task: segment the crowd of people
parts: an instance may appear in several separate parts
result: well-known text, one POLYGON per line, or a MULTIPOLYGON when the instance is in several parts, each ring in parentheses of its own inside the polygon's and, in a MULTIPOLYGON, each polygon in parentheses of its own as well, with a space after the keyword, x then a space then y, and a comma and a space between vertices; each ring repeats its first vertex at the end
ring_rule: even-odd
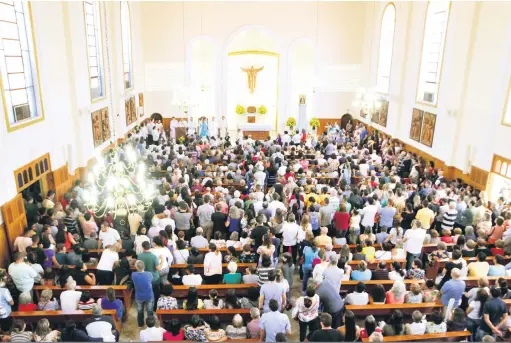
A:
POLYGON ((235 141, 226 131, 219 137, 204 129, 176 140, 175 129, 168 138, 159 121, 153 120, 138 127, 116 151, 122 161, 127 147, 136 150, 158 192, 148 211, 115 217, 110 212, 100 218, 88 210, 83 196, 89 185, 80 181, 60 200, 50 190, 44 200, 29 194, 25 198, 28 227, 14 242, 12 264, 0 274, 0 323, 3 341, 119 341, 115 322, 101 311, 114 309, 119 322, 128 320, 127 309, 111 287, 97 300, 79 285, 126 285, 134 288, 140 341, 220 341, 252 338, 267 342, 286 341, 291 334, 291 320, 297 321, 300 341, 383 341, 383 337, 469 330, 471 340, 490 342, 508 339, 511 319, 505 300, 511 298, 506 277, 511 274, 511 204, 504 199, 486 201, 484 194, 459 180, 446 180, 441 169, 405 150, 399 142, 360 123, 340 129, 336 123, 319 136, 301 132, 284 132, 273 139, 258 141, 240 134, 235 141), (416 310, 409 319, 398 309, 388 316, 358 318, 346 305, 423 303, 436 302, 444 305, 443 309, 426 315, 416 310), (250 309, 250 321, 237 314, 226 327, 217 316, 194 315, 188 323, 176 318, 158 323, 154 311, 159 310, 250 309), (68 320, 62 328, 43 318, 33 325, 20 316, 12 317, 12 311, 50 311, 92 310, 92 316, 80 324, 68 320), (199 295, 196 285, 250 284, 245 296, 239 296, 233 287, 223 297, 213 286, 206 298, 199 295), (43 290, 37 301, 33 290, 35 284, 65 287, 58 300, 49 289, 43 290), (190 286, 184 300, 172 296, 174 285, 190 286), (368 280, 393 280, 389 291, 381 284, 369 287, 368 280), (341 285, 348 280, 358 281, 353 292, 343 292, 341 285), (478 287, 466 288, 465 277, 478 277, 478 287), (437 245, 432 253, 423 253, 424 245, 437 245), (239 264, 249 264, 241 273, 239 264))

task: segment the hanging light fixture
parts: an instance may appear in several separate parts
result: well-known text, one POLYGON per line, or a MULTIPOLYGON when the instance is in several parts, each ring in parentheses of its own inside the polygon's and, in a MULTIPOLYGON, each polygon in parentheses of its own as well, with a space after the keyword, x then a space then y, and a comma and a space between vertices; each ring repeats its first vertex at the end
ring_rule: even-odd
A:
MULTIPOLYGON (((135 211, 146 212, 151 205, 155 192, 155 186, 147 181, 148 170, 144 162, 140 160, 136 151, 133 147, 128 145, 123 149, 117 145, 116 132, 116 120, 119 115, 114 115, 113 148, 103 156, 99 152, 96 156, 96 163, 88 174, 88 184, 83 194, 84 202, 89 211, 93 212, 96 216, 101 217, 110 212, 114 218, 118 216, 125 216, 135 211)), ((108 74, 108 81, 110 96, 110 108, 113 109, 111 68, 107 25, 105 25, 105 40, 108 74)), ((103 4, 103 18, 106 18, 106 6, 103 4)))

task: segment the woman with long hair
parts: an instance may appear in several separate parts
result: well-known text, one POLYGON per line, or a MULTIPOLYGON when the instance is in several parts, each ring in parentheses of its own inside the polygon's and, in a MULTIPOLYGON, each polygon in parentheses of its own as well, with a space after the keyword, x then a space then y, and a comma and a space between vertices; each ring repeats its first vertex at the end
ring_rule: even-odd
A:
POLYGON ((482 288, 478 290, 477 295, 475 300, 469 302, 466 312, 467 314, 467 328, 472 334, 472 341, 475 342, 476 340, 476 334, 479 326, 480 326, 483 319, 483 311, 485 303, 489 300, 489 295, 486 289, 482 288))
POLYGON ((228 218, 229 226, 228 224, 229 230, 229 232, 239 232, 241 229, 242 212, 240 210, 237 206, 231 206, 229 210, 228 218))
POLYGON ((264 255, 269 256, 273 262, 273 257, 276 247, 272 243, 271 236, 267 233, 263 235, 262 244, 258 248, 256 252, 260 255, 259 262, 260 264, 264 255))
POLYGON ((98 302, 101 306, 102 309, 106 310, 110 310, 115 309, 117 314, 117 318, 120 319, 122 318, 125 311, 124 306, 121 300, 116 298, 115 291, 114 289, 110 287, 106 291, 106 297, 100 298, 98 302))
POLYGON ((406 274, 402 267, 401 263, 395 261, 391 263, 392 269, 391 271, 390 271, 388 276, 390 280, 399 281, 405 280, 404 279, 406 274))
POLYGON ((34 341, 37 342, 55 342, 59 341, 60 337, 60 332, 57 330, 53 330, 51 329, 49 320, 45 318, 43 318, 38 321, 35 333, 34 334, 34 341))
POLYGON ((339 331, 343 334, 345 343, 346 342, 354 342, 358 340, 360 336, 360 328, 356 325, 355 316, 353 312, 349 310, 347 310, 344 315, 344 325, 338 328, 339 331))
POLYGON ((383 328, 382 332, 384 336, 390 336, 403 335, 404 333, 403 315, 401 311, 399 310, 394 310, 390 318, 383 328))
POLYGON ((365 318, 364 325, 364 329, 363 327, 360 331, 360 338, 366 338, 370 337, 374 332, 382 333, 382 329, 379 327, 377 325, 375 317, 372 315, 370 315, 365 318))
POLYGON ((293 311, 293 315, 294 319, 298 320, 299 324, 300 332, 300 342, 304 341, 307 335, 307 328, 310 333, 318 329, 318 325, 319 307, 320 301, 319 297, 315 292, 315 288, 313 285, 309 285, 306 290, 305 295, 297 299, 296 304, 295 310, 293 311))
POLYGON ((193 310, 202 309, 204 308, 204 304, 202 300, 198 298, 198 293, 196 287, 190 287, 188 290, 187 298, 183 301, 183 309, 188 310, 193 310))
MULTIPOLYGON (((275 214, 271 220, 271 225, 273 228, 275 233, 275 237, 276 237, 282 240, 282 229, 284 221, 284 217, 286 212, 280 208, 276 208, 275 214)), ((275 194, 273 199, 277 198, 278 200, 279 196, 280 195, 276 194, 275 194)))
POLYGON ((229 289, 226 296, 224 304, 226 309, 237 309, 241 308, 241 306, 239 298, 238 298, 234 289, 229 289))
POLYGON ((166 330, 163 334, 163 340, 166 341, 181 341, 185 340, 184 331, 182 328, 181 322, 176 318, 166 322, 165 321, 164 326, 166 330))

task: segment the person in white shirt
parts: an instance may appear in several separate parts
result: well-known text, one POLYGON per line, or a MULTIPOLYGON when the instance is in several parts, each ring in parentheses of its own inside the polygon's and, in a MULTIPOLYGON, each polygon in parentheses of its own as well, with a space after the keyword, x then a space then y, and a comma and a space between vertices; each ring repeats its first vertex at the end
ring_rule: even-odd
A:
POLYGON ((191 247, 195 247, 199 249, 204 248, 208 248, 209 244, 208 240, 203 236, 203 229, 200 227, 198 227, 196 231, 196 236, 193 237, 190 242, 191 246, 191 247))
POLYGON ((289 134, 288 135, 288 131, 284 131, 284 135, 282 137, 282 145, 285 145, 290 143, 291 142, 291 138, 289 134))
POLYGON ((211 117, 211 121, 208 124, 208 133, 210 137, 217 137, 219 133, 218 128, 218 124, 214 117, 215 116, 211 117))
POLYGON ((363 208, 363 217, 361 223, 362 227, 368 227, 366 226, 372 227, 374 226, 374 222, 375 216, 378 211, 378 207, 374 204, 374 199, 371 197, 369 197, 367 206, 363 208))
POLYGON ((297 245, 299 242, 299 235, 301 230, 300 226, 296 223, 294 214, 289 214, 288 221, 283 224, 282 229, 283 240, 282 242, 284 251, 288 251, 290 247, 292 252, 293 261, 296 261, 297 253, 297 245))
POLYGON ((298 130, 297 130, 295 134, 292 138, 292 142, 296 145, 300 144, 301 140, 301 136, 298 130))
POLYGON ((268 206, 268 209, 271 210, 272 215, 272 219, 275 216, 276 210, 280 208, 283 212, 286 212, 286 207, 280 200, 279 202, 280 197, 279 194, 275 193, 273 195, 273 201, 270 202, 268 206))
POLYGON ((175 140, 176 138, 176 129, 179 125, 179 123, 174 117, 171 118, 170 127, 171 139, 175 140))
POLYGON ((222 265, 222 255, 220 251, 218 251, 216 245, 210 242, 209 247, 210 252, 205 255, 204 262, 204 279, 206 284, 220 284, 223 276, 222 265))
POLYGON ((120 244, 121 244, 121 239, 119 234, 118 231, 109 227, 107 222, 103 222, 101 225, 101 230, 99 234, 98 247, 98 249, 105 248, 105 247, 114 245, 116 242, 120 244))
POLYGON ((146 318, 146 324, 147 328, 145 330, 141 330, 140 333, 140 339, 142 342, 161 341, 163 340, 163 334, 165 333, 165 329, 164 329, 160 327, 155 327, 156 322, 154 316, 153 316, 146 318))
POLYGON ((358 283, 355 288, 355 292, 348 294, 345 299, 345 304, 352 305, 367 305, 369 302, 369 296, 367 292, 364 290, 366 290, 365 285, 363 282, 358 282, 358 283))
POLYGON ((76 281, 70 279, 66 284, 67 290, 61 293, 60 298, 61 310, 65 312, 73 311, 77 310, 78 306, 81 296, 82 292, 76 291, 76 281))
POLYGON ((195 269, 193 265, 189 264, 186 269, 186 273, 187 274, 182 277, 182 281, 183 285, 188 286, 196 286, 201 285, 203 280, 201 275, 197 274, 195 274, 195 269))
POLYGON ((422 335, 424 334, 426 330, 427 322, 423 315, 420 311, 416 310, 412 313, 412 317, 413 323, 407 324, 405 326, 405 334, 408 335, 422 335))
POLYGON ((220 136, 221 138, 225 138, 227 134, 228 124, 228 123, 225 116, 222 116, 220 122, 220 136))
POLYGON ((164 209, 163 214, 165 217, 159 220, 159 222, 158 226, 163 230, 169 225, 172 227, 172 231, 174 231, 175 227, 175 222, 171 217, 171 211, 169 210, 165 210, 164 209))
POLYGON ((264 171, 264 166, 260 165, 258 168, 258 171, 254 173, 254 177, 257 181, 257 184, 261 186, 262 187, 264 187, 265 184, 266 174, 264 171))
POLYGON ((406 231, 403 238, 404 248, 406 252, 406 258, 407 262, 406 269, 407 270, 411 269, 412 263, 415 258, 418 258, 421 253, 424 242, 426 235, 426 230, 422 229, 422 223, 418 220, 414 220, 411 229, 406 231))
POLYGON ((39 275, 35 270, 24 261, 25 254, 21 252, 16 252, 13 256, 14 262, 10 264, 8 269, 8 273, 12 279, 17 289, 21 292, 27 292, 31 291, 34 285, 35 279, 37 279, 39 275))
POLYGON ((113 268, 117 264, 119 260, 119 256, 118 252, 120 251, 122 247, 120 243, 114 243, 102 252, 100 259, 97 266, 96 277, 97 277, 98 285, 112 285, 114 278, 113 268))

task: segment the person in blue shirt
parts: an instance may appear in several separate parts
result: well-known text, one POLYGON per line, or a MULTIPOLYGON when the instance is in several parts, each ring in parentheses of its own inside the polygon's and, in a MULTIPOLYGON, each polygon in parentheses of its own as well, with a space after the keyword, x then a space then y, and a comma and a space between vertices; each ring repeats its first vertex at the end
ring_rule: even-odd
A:
POLYGON ((447 306, 451 298, 454 298, 454 307, 458 307, 461 303, 461 299, 464 291, 466 287, 465 281, 460 280, 461 272, 459 268, 453 268, 451 271, 451 280, 445 282, 441 289, 441 301, 444 306, 447 306))
POLYGON ((145 266, 143 261, 137 260, 135 266, 137 271, 132 273, 132 280, 134 285, 135 291, 135 300, 137 304, 137 320, 139 328, 144 327, 145 320, 144 319, 144 307, 147 312, 147 317, 151 317, 154 316, 153 310, 154 304, 154 298, 152 286, 152 273, 143 271, 145 270, 145 266))
POLYGON ((367 267, 367 263, 364 261, 360 261, 359 265, 357 270, 352 271, 351 276, 352 280, 357 281, 366 281, 371 280, 372 276, 372 272, 367 267))
POLYGON ((302 282, 302 292, 306 291, 308 280, 312 275, 312 271, 313 269, 312 264, 314 259, 319 257, 318 252, 319 254, 319 250, 317 247, 315 242, 313 241, 310 246, 306 246, 303 251, 304 260, 302 266, 303 275, 302 282))

